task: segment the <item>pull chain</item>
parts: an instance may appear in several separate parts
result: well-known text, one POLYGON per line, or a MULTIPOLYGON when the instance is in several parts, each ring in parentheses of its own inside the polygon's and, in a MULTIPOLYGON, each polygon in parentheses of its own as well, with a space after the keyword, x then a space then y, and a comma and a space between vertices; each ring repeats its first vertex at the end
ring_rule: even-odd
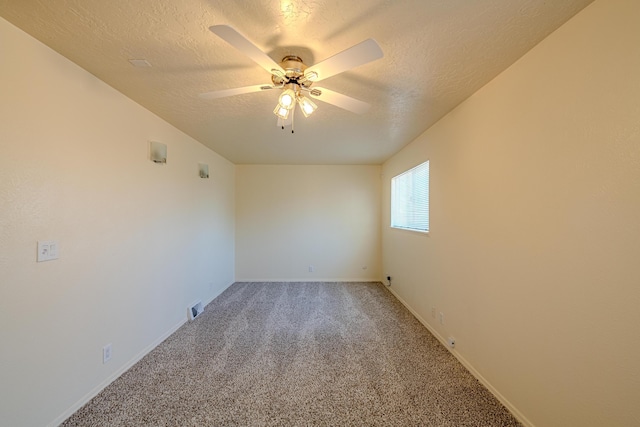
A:
POLYGON ((293 135, 294 131, 294 120, 296 107, 295 109, 295 104, 294 102, 294 106, 292 110, 291 109, 292 128, 291 132, 293 135))

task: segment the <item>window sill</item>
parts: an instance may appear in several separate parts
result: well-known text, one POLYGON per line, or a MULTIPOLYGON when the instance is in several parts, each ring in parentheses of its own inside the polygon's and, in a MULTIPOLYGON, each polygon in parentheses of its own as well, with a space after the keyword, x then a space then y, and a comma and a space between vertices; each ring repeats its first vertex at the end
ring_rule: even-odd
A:
POLYGON ((390 229, 395 230, 401 231, 402 232, 415 233, 428 236, 430 232, 429 231, 425 231, 407 228, 405 228, 390 226, 390 229))

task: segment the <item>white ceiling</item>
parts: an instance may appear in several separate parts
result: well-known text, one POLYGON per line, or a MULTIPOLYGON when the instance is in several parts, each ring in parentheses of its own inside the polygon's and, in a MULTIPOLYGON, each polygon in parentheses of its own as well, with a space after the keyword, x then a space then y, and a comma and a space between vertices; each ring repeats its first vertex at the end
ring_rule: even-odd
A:
POLYGON ((234 163, 239 164, 378 164, 382 163, 594 0, 364 0, 350 2, 337 0, 0 0, 0 15, 159 116, 234 163), (384 51, 384 58, 324 80, 321 86, 372 104, 371 110, 361 116, 318 101, 318 111, 308 119, 296 114, 295 134, 278 129, 273 111, 279 91, 267 91, 214 100, 199 99, 198 93, 271 82, 268 73, 207 29, 216 24, 229 24, 278 62, 287 54, 299 55, 307 65, 313 65, 368 38, 374 38, 384 51), (152 68, 136 68, 129 63, 129 59, 147 59, 152 68))

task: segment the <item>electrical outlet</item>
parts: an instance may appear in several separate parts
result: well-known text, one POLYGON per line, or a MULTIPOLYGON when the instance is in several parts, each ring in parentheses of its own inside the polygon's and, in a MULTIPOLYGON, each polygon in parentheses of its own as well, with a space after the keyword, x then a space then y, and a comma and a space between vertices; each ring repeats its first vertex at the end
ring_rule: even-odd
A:
POLYGON ((439 321, 441 325, 444 325, 444 316, 443 312, 440 312, 439 315, 439 321))
POLYGON ((111 360, 112 356, 112 344, 110 343, 103 347, 103 364, 104 364, 111 360))
POLYGON ((309 265, 308 270, 311 273, 315 272, 314 271, 314 267, 313 265, 309 265))

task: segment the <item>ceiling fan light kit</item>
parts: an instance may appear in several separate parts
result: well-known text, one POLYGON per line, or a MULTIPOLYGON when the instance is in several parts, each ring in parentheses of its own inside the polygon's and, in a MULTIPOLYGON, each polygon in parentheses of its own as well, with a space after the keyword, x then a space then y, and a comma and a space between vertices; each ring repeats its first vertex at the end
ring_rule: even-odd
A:
POLYGON ((316 104, 314 103, 309 99, 301 95, 298 99, 298 102, 301 108, 301 110, 304 116, 307 117, 313 113, 317 108, 316 104))
POLYGON ((278 117, 277 125, 283 128, 290 125, 293 133, 293 118, 296 104, 298 104, 305 118, 314 113, 318 106, 304 94, 308 94, 319 100, 358 114, 362 114, 367 111, 370 105, 362 101, 325 89, 311 87, 313 83, 376 60, 383 57, 383 52, 374 39, 368 39, 310 67, 303 63, 300 57, 293 55, 286 55, 279 64, 233 28, 227 25, 215 25, 209 28, 213 33, 250 58, 265 70, 271 74, 272 85, 265 84, 201 93, 200 97, 206 99, 213 99, 273 89, 278 89, 282 90, 273 113, 278 117))
POLYGON ((285 120, 289 117, 290 109, 283 107, 279 104, 278 104, 273 111, 276 116, 284 120, 285 120))
MULTIPOLYGON (((283 91, 279 98, 279 105, 283 108, 290 110, 295 106, 296 93, 293 88, 288 88, 283 91)), ((291 84, 291 86, 295 88, 295 85, 291 84)))

